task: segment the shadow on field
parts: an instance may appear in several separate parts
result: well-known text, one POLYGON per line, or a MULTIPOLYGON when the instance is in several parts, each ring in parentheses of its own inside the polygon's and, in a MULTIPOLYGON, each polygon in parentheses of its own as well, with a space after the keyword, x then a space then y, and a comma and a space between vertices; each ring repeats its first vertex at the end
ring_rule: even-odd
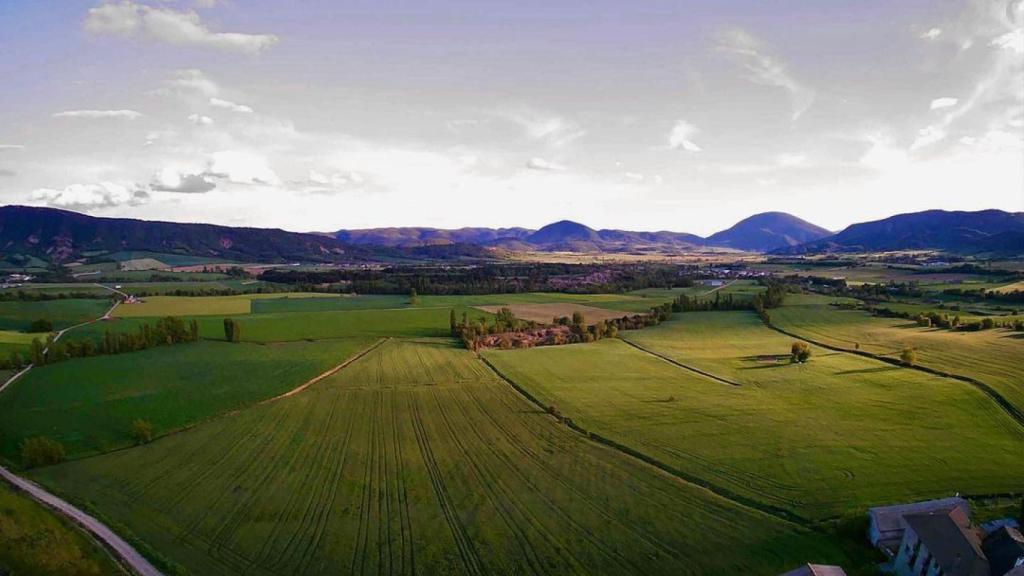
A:
POLYGON ((865 374, 887 372, 901 369, 897 366, 882 366, 884 367, 879 367, 844 371, 836 372, 836 375, 865 374))

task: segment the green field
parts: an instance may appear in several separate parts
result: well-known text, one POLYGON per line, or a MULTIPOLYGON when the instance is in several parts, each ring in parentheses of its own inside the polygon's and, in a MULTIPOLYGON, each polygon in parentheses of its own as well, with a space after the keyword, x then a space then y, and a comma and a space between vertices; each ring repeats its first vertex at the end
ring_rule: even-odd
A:
POLYGON ((770 312, 773 323, 786 330, 829 345, 849 349, 859 349, 873 354, 896 358, 905 345, 916 349, 918 364, 953 373, 975 378, 989 385, 1017 407, 1024 411, 1024 335, 1004 329, 997 329, 975 332, 965 332, 919 327, 911 320, 875 317, 863 311, 837 309, 828 305, 833 299, 812 295, 789 297, 786 305, 770 312))
POLYGON ((76 527, 20 493, 13 490, 4 482, 0 481, 0 573, 21 576, 103 576, 124 573, 105 551, 76 527))
POLYGON ((658 327, 625 333, 623 337, 677 361, 741 385, 733 386, 699 375, 618 341, 504 352, 490 351, 484 354, 508 377, 587 429, 630 446, 689 475, 707 480, 729 492, 812 519, 861 514, 870 505, 940 496, 956 492, 981 494, 1024 491, 1024 429, 986 396, 969 385, 852 355, 815 348, 812 360, 804 366, 775 361, 774 356, 787 357, 792 339, 765 328, 752 312, 685 313, 658 327))
POLYGON ((18 447, 23 438, 44 435, 60 441, 71 458, 122 448, 133 443, 130 434, 132 421, 139 418, 149 421, 157 434, 163 434, 230 410, 236 410, 287 391, 332 367, 371 344, 371 339, 357 337, 319 342, 302 342, 261 345, 208 342, 163 347, 118 355, 77 359, 34 369, 0 395, 0 456, 16 464, 20 459, 18 447))
POLYGON ((29 333, 6 330, 0 330, 0 358, 6 359, 13 350, 20 353, 24 356, 28 349, 30 344, 34 338, 40 338, 42 342, 46 340, 48 333, 29 333))
POLYGON ((8 301, 0 302, 0 330, 25 331, 33 321, 40 319, 46 319, 51 321, 57 330, 94 319, 104 314, 111 304, 108 299, 60 299, 44 301, 8 301))
POLYGON ((38 470, 31 476, 76 501, 87 501, 173 562, 196 574, 322 574, 332 573, 527 574, 775 574, 805 561, 844 562, 842 555, 825 537, 730 502, 586 440, 529 404, 469 353, 444 340, 388 342, 343 371, 297 395, 227 416, 142 447, 38 470))

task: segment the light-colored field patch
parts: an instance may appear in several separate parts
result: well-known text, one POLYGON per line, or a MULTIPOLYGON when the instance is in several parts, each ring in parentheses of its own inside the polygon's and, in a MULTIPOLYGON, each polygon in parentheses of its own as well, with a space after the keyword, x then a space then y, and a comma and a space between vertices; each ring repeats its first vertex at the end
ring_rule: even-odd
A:
POLYGON ((516 318, 542 323, 551 323, 554 318, 572 317, 575 311, 582 313, 587 324, 591 325, 601 321, 616 319, 635 314, 630 312, 613 310, 572 303, 549 303, 545 304, 517 304, 505 305, 477 306, 476 308, 492 314, 496 313, 502 308, 509 308, 516 318))
POLYGON ((143 298, 141 303, 125 304, 115 309, 113 316, 120 317, 201 316, 206 315, 246 315, 251 313, 251 301, 257 299, 326 297, 322 294, 308 293, 266 293, 262 294, 247 294, 227 296, 148 296, 143 298))
POLYGON ((120 270, 131 271, 155 270, 167 268, 166 264, 153 258, 138 258, 124 261, 120 263, 120 270))
POLYGON ((1024 291, 1024 281, 1019 281, 1014 283, 1002 286, 990 291, 1001 293, 1005 293, 1017 291, 1024 291))

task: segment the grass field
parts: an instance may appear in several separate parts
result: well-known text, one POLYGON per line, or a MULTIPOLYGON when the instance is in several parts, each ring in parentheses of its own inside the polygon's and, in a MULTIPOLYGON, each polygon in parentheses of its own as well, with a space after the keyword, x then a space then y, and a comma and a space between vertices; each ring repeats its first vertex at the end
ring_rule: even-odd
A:
POLYGON ((920 327, 910 320, 875 317, 863 311, 837 309, 828 305, 833 299, 814 295, 791 296, 784 307, 771 311, 772 322, 786 330, 829 345, 850 349, 859 345, 864 352, 896 358, 905 345, 916 349, 918 364, 949 372, 975 378, 991 386, 1016 406, 1024 409, 1024 335, 1003 329, 974 332, 962 332, 920 327))
POLYGON ((947 495, 957 491, 968 493, 1024 492, 1024 429, 984 395, 967 384, 815 347, 813 359, 804 366, 778 362, 772 356, 787 357, 792 340, 764 327, 752 312, 686 313, 658 327, 629 332, 624 337, 685 364, 740 384, 735 387, 691 372, 614 339, 592 344, 485 353, 504 374, 585 428, 628 445, 695 477, 703 478, 731 492, 812 519, 861 514, 868 505, 947 495))
POLYGON ((112 560, 108 554, 78 529, 28 498, 13 490, 4 482, 0 482, 0 573, 22 576, 105 576, 124 573, 112 560))
POLYGON ((75 500, 88 502, 175 563, 196 574, 411 574, 627 574, 775 574, 806 561, 843 563, 842 554, 822 536, 730 502, 586 440, 527 403, 469 353, 444 340, 390 341, 339 373, 297 395, 221 418, 146 446, 37 470, 31 476, 75 500))
POLYGON ((374 340, 365 338, 347 338, 320 342, 301 342, 264 345, 205 342, 165 347, 113 356, 102 356, 73 360, 34 369, 0 395, 0 456, 16 463, 20 461, 18 446, 23 438, 44 435, 60 441, 72 458, 120 448, 131 444, 131 424, 137 417, 149 421, 159 435, 230 410, 236 410, 289 390, 332 367, 371 344, 374 340))
POLYGON ((16 351, 25 356, 31 342, 35 338, 40 338, 42 342, 46 340, 48 333, 29 333, 6 330, 0 330, 0 358, 6 359, 12 351, 16 351))
POLYGON ((10 301, 0 302, 0 330, 25 331, 33 321, 40 319, 46 319, 51 321, 57 330, 99 317, 112 305, 108 299, 60 299, 45 301, 10 301))
MULTIPOLYGON (((228 296, 146 296, 141 303, 120 305, 114 312, 113 316, 123 318, 140 317, 187 316, 218 315, 236 315, 249 314, 251 310, 251 301, 258 299, 282 299, 293 300, 322 296, 317 294, 301 293, 260 294, 254 293, 228 296)), ((136 285, 122 287, 130 293, 136 285)))

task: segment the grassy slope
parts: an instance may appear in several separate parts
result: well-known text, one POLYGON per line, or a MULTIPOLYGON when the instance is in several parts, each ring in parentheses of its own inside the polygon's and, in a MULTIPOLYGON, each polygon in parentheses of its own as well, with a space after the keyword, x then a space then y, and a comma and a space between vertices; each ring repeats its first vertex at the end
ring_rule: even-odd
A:
POLYGON ((914 322, 903 319, 878 318, 862 311, 850 310, 838 310, 827 305, 833 299, 812 295, 789 297, 786 305, 770 312, 773 323, 786 330, 829 345, 852 349, 859 343, 861 351, 897 358, 905 345, 916 349, 919 364, 945 371, 975 378, 991 386, 1019 408, 1024 409, 1024 338, 1021 334, 1001 329, 978 332, 960 332, 919 327, 914 322))
POLYGON ((295 396, 228 416, 143 447, 39 470, 32 476, 79 501, 86 501, 193 573, 236 574, 418 573, 685 574, 775 574, 806 561, 843 562, 839 552, 822 537, 699 490, 586 440, 536 410, 466 352, 445 341, 389 342, 343 371, 295 396))
POLYGON ((124 574, 107 553, 80 531, 30 499, 10 489, 6 483, 0 482, 0 573, 22 576, 79 576, 124 574))
POLYGON ((1016 456, 1024 450, 1024 430, 987 398, 969 385, 844 354, 815 349, 812 361, 804 366, 758 362, 758 355, 787 354, 791 340, 762 326, 752 313, 688 313, 658 327, 626 333, 625 337, 697 368, 743 384, 737 388, 698 376, 618 341, 486 354, 505 374, 584 427, 634 447, 681 470, 738 494, 812 518, 861 513, 867 505, 965 492, 986 493, 1024 490, 1024 463, 1016 456))
POLYGON ((15 462, 19 461, 18 445, 23 438, 40 435, 49 436, 63 443, 71 458, 130 445, 131 422, 139 417, 152 423, 158 435, 226 411, 238 409, 289 390, 335 365, 372 343, 370 338, 350 338, 337 340, 260 345, 207 342, 156 348, 145 351, 73 360, 32 370, 21 380, 0 395, 0 456, 15 462))
POLYGON ((22 331, 27 330, 30 324, 37 319, 49 319, 57 330, 99 317, 112 305, 108 299, 64 299, 58 300, 31 302, 27 301, 10 301, 0 302, 0 330, 9 330, 22 331))

